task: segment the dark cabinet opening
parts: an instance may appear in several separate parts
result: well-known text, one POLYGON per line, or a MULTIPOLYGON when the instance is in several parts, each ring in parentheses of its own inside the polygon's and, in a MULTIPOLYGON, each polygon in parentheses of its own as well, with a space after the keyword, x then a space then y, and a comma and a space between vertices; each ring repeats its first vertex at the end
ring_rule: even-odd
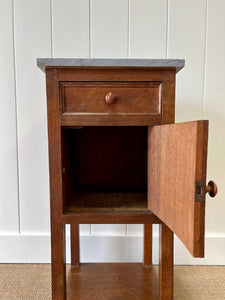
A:
POLYGON ((62 127, 62 149, 63 183, 64 213, 84 212, 93 211, 126 211, 128 210, 139 211, 147 209, 147 134, 148 128, 143 126, 103 127, 96 127, 89 126, 85 127, 75 128, 62 127))

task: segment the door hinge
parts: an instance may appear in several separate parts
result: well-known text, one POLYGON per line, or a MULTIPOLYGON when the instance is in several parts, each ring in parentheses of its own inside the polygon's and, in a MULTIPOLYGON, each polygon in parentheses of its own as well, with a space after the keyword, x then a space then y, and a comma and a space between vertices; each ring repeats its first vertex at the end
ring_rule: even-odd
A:
POLYGON ((204 185, 203 181, 197 180, 195 182, 195 202, 204 202, 204 195, 205 197, 204 189, 204 185))

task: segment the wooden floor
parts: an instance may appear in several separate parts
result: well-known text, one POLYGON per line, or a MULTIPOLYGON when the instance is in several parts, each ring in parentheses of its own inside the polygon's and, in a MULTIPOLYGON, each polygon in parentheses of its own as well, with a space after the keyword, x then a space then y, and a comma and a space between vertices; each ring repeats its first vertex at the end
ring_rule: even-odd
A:
POLYGON ((142 264, 136 263, 102 263, 94 264, 84 264, 79 268, 71 268, 68 278, 67 289, 68 299, 86 299, 97 300, 101 299, 120 300, 133 300, 137 299, 144 300, 158 300, 158 284, 157 275, 154 267, 146 269, 143 268, 142 264))

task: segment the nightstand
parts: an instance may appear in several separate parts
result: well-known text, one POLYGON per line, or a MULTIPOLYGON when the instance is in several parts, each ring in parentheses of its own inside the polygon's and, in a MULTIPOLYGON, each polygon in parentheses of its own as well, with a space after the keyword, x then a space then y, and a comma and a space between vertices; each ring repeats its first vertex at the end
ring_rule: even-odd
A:
POLYGON ((69 299, 91 299, 96 292, 99 299, 110 299, 109 294, 117 300, 127 290, 128 294, 120 299, 132 299, 131 293, 135 299, 173 299, 173 232, 177 235, 194 257, 204 257, 204 237, 205 195, 207 191, 214 197, 216 193, 216 185, 212 182, 206 187, 206 172, 208 121, 197 121, 174 124, 175 104, 175 74, 185 65, 183 60, 113 59, 38 59, 37 65, 46 73, 47 87, 48 129, 49 145, 52 260, 52 299, 66 299, 65 240, 65 224, 71 224, 71 269, 67 285, 69 299), (144 224, 144 245, 143 266, 132 264, 98 264, 79 266, 79 224, 144 224), (159 280, 155 276, 152 264, 152 224, 160 224, 159 249, 159 280), (104 296, 100 291, 101 284, 108 294, 104 296), (105 280, 111 274, 113 279, 105 280))

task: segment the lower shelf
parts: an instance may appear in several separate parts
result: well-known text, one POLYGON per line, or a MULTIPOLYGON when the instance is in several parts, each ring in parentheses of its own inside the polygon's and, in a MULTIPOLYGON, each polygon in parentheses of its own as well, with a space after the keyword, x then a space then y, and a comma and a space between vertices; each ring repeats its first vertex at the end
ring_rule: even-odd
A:
POLYGON ((78 268, 71 268, 68 275, 67 286, 67 299, 73 300, 71 299, 112 300, 138 300, 136 299, 145 300, 154 300, 158 299, 158 280, 155 268, 153 267, 145 269, 141 263, 93 263, 91 264, 83 264, 78 268))
POLYGON ((71 202, 66 206, 65 213, 84 212, 93 211, 91 212, 101 211, 116 212, 127 211, 125 212, 134 211, 139 211, 139 212, 148 210, 147 205, 147 198, 146 193, 74 193, 71 202))

